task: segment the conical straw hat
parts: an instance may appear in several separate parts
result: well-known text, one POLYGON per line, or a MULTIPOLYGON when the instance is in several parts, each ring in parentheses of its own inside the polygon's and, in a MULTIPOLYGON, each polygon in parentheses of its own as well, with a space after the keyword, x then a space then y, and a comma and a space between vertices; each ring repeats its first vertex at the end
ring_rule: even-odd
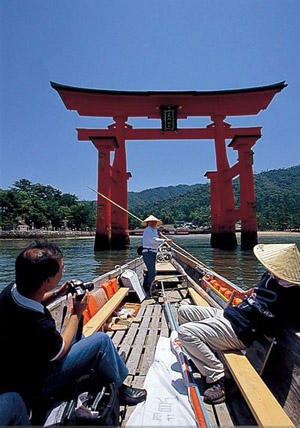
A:
POLYGON ((255 255, 260 262, 266 267, 268 271, 278 278, 293 284, 297 284, 300 285, 300 254, 296 245, 297 244, 260 244, 255 246, 253 250, 255 255))
POLYGON ((143 225, 141 226, 147 226, 147 223, 151 221, 155 221, 157 222, 157 226, 160 226, 162 223, 162 221, 152 215, 151 215, 145 219, 141 224, 143 225))

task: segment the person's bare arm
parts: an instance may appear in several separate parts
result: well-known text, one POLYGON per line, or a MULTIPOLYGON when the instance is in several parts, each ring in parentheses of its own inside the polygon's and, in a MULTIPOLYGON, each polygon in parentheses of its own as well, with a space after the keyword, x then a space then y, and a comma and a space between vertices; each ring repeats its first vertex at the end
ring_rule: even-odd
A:
POLYGON ((46 305, 46 306, 50 304, 56 300, 59 297, 65 296, 67 294, 69 286, 70 281, 68 281, 59 288, 55 290, 45 293, 43 297, 42 304, 46 305))
POLYGON ((57 359, 61 359, 69 351, 73 339, 78 327, 80 319, 85 309, 87 308, 89 299, 89 292, 87 292, 81 301, 77 302, 74 295, 73 300, 73 306, 72 313, 69 320, 67 325, 61 336, 64 342, 64 348, 62 352, 57 359))

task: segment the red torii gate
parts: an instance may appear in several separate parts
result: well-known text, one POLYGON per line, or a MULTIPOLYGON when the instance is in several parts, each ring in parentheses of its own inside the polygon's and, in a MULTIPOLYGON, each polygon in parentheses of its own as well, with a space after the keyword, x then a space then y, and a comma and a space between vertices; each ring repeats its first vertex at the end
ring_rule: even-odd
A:
MULTIPOLYGON (((261 127, 233 128, 225 120, 227 116, 236 116, 255 115, 267 108, 275 95, 288 85, 283 81, 276 84, 253 88, 213 91, 150 91, 146 92, 101 90, 72 87, 50 82, 52 87, 58 92, 67 109, 76 111, 82 116, 110 117, 115 121, 105 129, 77 129, 79 141, 91 141, 98 151, 98 191, 128 210, 128 197, 127 182, 131 175, 127 170, 125 140, 214 140, 215 146, 217 170, 205 174, 210 181, 211 197, 211 247, 234 249, 237 245, 235 230, 235 222, 241 219, 241 248, 250 250, 257 242, 257 227, 254 182, 252 165, 253 161, 252 147, 261 136, 261 127), (129 117, 143 117, 162 120, 162 129, 134 129, 127 121, 129 117), (210 116, 212 122, 204 128, 177 128, 177 119, 185 119, 192 117, 210 116), (235 208, 232 179, 238 176, 240 181, 240 208, 235 208), (226 140, 232 140, 228 146, 238 151, 238 159, 236 164, 230 167, 227 157, 226 140), (110 166, 110 154, 114 150, 114 164, 110 166)), ((128 215, 98 195, 95 250, 100 250, 125 248, 129 244, 128 215)))

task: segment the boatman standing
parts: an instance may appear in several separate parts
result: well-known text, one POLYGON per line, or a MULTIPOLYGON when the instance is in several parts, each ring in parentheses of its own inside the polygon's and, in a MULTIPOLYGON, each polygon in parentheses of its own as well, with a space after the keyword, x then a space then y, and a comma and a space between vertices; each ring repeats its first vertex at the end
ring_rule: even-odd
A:
POLYGON ((245 300, 236 307, 229 306, 224 310, 211 307, 194 306, 186 305, 180 307, 178 312, 180 325, 179 330, 179 338, 182 344, 192 359, 200 373, 205 377, 208 387, 204 393, 204 401, 211 404, 217 404, 225 401, 224 374, 224 366, 214 352, 237 349, 244 350, 256 340, 265 335, 269 337, 277 337, 287 327, 293 327, 300 332, 300 255, 296 244, 259 244, 254 247, 254 254, 267 270, 262 277, 259 283, 252 289, 245 292, 245 300))
POLYGON ((156 274, 156 261, 157 251, 158 247, 164 243, 168 243, 172 241, 169 239, 162 238, 161 233, 157 231, 157 226, 161 226, 162 221, 152 215, 151 215, 142 222, 142 226, 146 227, 143 234, 143 239, 142 243, 143 247, 142 253, 144 262, 147 268, 147 272, 144 279, 144 289, 148 292, 153 281, 154 281, 156 274))

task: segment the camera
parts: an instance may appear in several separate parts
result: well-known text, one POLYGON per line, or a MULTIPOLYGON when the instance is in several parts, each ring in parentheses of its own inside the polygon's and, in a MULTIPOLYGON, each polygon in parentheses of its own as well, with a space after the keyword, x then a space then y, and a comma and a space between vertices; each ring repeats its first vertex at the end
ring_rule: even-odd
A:
POLYGON ((72 295, 76 295, 75 299, 77 300, 75 301, 81 301, 86 293, 86 291, 90 291, 94 289, 94 285, 93 282, 84 282, 80 281, 82 280, 72 279, 68 287, 68 293, 71 293, 72 295))

